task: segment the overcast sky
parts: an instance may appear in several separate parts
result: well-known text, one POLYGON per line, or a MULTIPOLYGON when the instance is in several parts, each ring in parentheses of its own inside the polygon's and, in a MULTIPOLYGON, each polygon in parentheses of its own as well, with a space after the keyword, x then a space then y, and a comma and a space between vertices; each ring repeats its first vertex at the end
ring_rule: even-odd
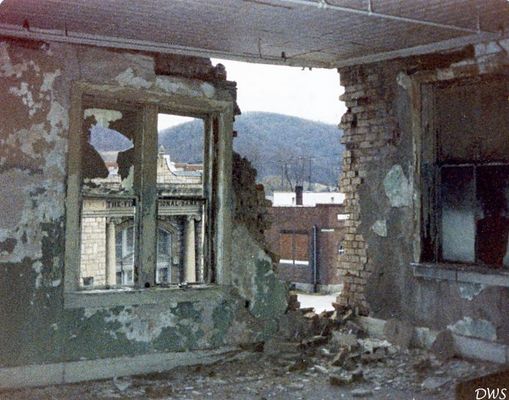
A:
MULTIPOLYGON (((337 99, 342 92, 339 82, 339 75, 335 69, 328 70, 324 69, 302 70, 302 68, 256 64, 232 61, 213 59, 213 64, 221 63, 225 65, 227 73, 227 79, 237 82, 238 99, 237 100, 242 112, 255 111, 261 111, 279 113, 337 125, 344 111, 344 105, 337 99)), ((170 117, 165 116, 159 118, 159 130, 189 120, 183 117, 170 117)))

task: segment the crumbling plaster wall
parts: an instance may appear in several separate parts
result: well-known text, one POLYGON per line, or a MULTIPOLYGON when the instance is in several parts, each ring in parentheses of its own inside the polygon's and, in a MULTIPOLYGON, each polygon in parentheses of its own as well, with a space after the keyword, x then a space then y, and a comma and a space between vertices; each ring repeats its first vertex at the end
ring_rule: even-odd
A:
POLYGON ((275 332, 277 316, 286 308, 286 293, 281 289, 273 295, 273 288, 277 286, 271 267, 270 259, 242 225, 237 224, 234 251, 243 254, 236 259, 234 275, 253 277, 240 288, 215 286, 207 289, 178 291, 150 304, 84 308, 64 308, 64 284, 65 207, 69 138, 69 115, 73 82, 80 82, 138 89, 165 96, 179 95, 209 99, 232 100, 231 91, 212 79, 203 63, 191 58, 167 58, 163 69, 180 72, 192 71, 200 79, 178 76, 162 76, 155 73, 155 56, 130 52, 123 52, 91 47, 4 39, 0 43, 0 103, 2 107, 2 124, 0 128, 0 326, 0 367, 7 367, 166 352, 216 348, 255 340, 275 332))
POLYGON ((248 160, 234 152, 233 163, 233 181, 234 203, 233 231, 234 245, 232 253, 233 264, 232 275, 233 285, 245 300, 245 307, 264 324, 259 330, 257 337, 262 340, 272 335, 279 329, 277 316, 286 312, 288 289, 285 284, 278 280, 274 270, 274 259, 265 242, 264 230, 270 227, 270 219, 267 208, 271 203, 265 199, 264 187, 256 184, 256 171, 248 160))
POLYGON ((416 153, 420 106, 415 90, 425 76, 426 82, 443 81, 501 73, 507 75, 509 64, 509 39, 497 42, 466 47, 447 54, 434 54, 349 67, 339 69, 341 83, 346 89, 342 97, 348 109, 340 122, 344 132, 342 140, 346 147, 340 186, 346 196, 344 205, 351 218, 346 222, 345 255, 341 257, 339 271, 344 283, 344 290, 338 299, 339 303, 358 307, 360 311, 384 318, 398 318, 439 330, 447 328, 468 336, 509 343, 509 322, 505 316, 509 295, 508 288, 480 284, 414 277, 410 264, 419 260, 419 229, 417 215, 420 198, 417 162, 420 156, 416 153))

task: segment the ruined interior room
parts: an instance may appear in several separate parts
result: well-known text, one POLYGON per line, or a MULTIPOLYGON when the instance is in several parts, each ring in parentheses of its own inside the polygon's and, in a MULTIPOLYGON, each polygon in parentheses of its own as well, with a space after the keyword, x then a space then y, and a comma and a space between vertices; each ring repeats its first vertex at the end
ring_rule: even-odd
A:
MULTIPOLYGON (((1 107, 0 144, 0 398, 135 398, 328 399, 366 397, 377 399, 505 398, 509 385, 509 39, 509 2, 505 0, 189 0, 114 1, 110 0, 4 0, 0 2, 0 101, 1 107), (347 111, 336 116, 345 148, 338 183, 344 198, 341 207, 341 248, 334 253, 335 277, 342 287, 329 312, 300 307, 295 293, 278 276, 278 257, 264 235, 271 223, 268 205, 251 162, 233 152, 235 118, 243 111, 236 98, 242 87, 229 79, 227 69, 210 58, 289 66, 338 70, 337 87, 347 111), (202 173, 197 173, 193 160, 183 163, 168 152, 157 126, 161 114, 196 119, 203 135, 190 145, 200 148, 202 173), (115 141, 114 147, 99 146, 96 137, 115 141)), ((292 262, 304 255, 292 230, 292 262)))

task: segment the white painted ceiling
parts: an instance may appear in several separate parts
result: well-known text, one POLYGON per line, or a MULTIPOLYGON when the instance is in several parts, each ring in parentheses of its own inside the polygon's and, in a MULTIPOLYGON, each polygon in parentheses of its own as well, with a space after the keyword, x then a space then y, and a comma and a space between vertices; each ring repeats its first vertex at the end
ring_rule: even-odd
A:
POLYGON ((291 65, 332 67, 456 47, 464 44, 505 37, 509 28, 509 1, 505 0, 89 0, 4 0, 0 6, 0 34, 96 45, 228 58, 267 63, 285 63, 291 65))

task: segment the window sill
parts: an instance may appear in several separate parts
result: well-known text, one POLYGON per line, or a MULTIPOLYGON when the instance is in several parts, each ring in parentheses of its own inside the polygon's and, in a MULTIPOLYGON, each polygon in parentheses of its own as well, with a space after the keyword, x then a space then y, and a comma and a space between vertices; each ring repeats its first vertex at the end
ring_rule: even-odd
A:
POLYGON ((446 280, 458 282, 483 284, 488 286, 509 287, 509 269, 496 269, 475 265, 452 264, 440 263, 411 263, 414 277, 439 280, 446 280))
POLYGON ((139 305, 159 304, 167 302, 177 302, 201 300, 213 298, 221 295, 225 292, 224 287, 208 284, 203 284, 185 288, 174 287, 142 289, 136 289, 128 288, 122 289, 88 290, 72 291, 64 293, 64 306, 67 309, 82 308, 99 308, 120 306, 139 305))

